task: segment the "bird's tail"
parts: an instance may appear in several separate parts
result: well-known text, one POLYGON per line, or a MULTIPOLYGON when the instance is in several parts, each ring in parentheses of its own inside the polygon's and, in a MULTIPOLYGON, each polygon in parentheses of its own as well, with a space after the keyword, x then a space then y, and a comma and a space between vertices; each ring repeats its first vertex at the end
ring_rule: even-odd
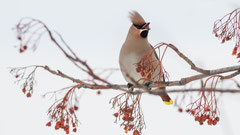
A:
POLYGON ((163 91, 160 95, 160 96, 165 104, 168 105, 174 104, 173 103, 173 101, 172 100, 166 92, 165 88, 166 87, 162 88, 159 90, 163 91))

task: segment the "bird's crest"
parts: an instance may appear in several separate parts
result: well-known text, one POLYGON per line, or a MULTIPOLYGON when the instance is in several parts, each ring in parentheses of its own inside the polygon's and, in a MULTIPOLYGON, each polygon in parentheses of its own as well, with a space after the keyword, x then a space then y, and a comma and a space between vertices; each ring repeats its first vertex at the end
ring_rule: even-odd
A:
POLYGON ((142 16, 136 11, 132 11, 132 13, 131 11, 129 16, 133 24, 141 25, 145 23, 146 23, 142 16))

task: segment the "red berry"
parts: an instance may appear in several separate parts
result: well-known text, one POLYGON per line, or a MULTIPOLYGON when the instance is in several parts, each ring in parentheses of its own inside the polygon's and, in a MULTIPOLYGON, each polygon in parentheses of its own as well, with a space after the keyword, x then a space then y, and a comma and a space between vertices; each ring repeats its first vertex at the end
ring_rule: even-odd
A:
POLYGON ((133 110, 131 109, 127 109, 126 113, 127 112, 128 113, 132 113, 133 110))
POLYGON ((140 134, 138 130, 134 130, 133 135, 140 135, 140 134))
POLYGON ((56 124, 55 129, 56 130, 60 129, 59 128, 56 124))
POLYGON ((97 94, 100 95, 101 93, 101 91, 97 91, 97 94))
POLYGON ((64 121, 61 121, 61 128, 64 128, 64 121))
POLYGON ((21 36, 18 36, 17 38, 18 40, 22 40, 21 36))
POLYGON ((76 132, 78 130, 75 128, 74 127, 73 132, 76 132))
POLYGON ((67 106, 63 105, 61 106, 60 106, 62 110, 63 108, 63 111, 66 107, 67 106))
POLYGON ((128 128, 128 126, 126 124, 124 127, 125 132, 128 128))
POLYGON ((78 110, 78 106, 74 105, 74 110, 78 110))
POLYGON ((24 44, 23 49, 26 50, 27 48, 26 44, 25 46, 24 44))
POLYGON ((208 125, 212 125, 213 123, 212 119, 208 119, 208 122, 207 120, 208 125))
POLYGON ((63 130, 67 132, 68 131, 69 133, 69 125, 67 125, 62 127, 65 129, 63 130))
POLYGON ((25 95, 26 92, 26 90, 25 86, 22 90, 22 91, 25 95))
POLYGON ((213 120, 212 123, 214 125, 216 125, 217 124, 217 120, 213 120))
POLYGON ((23 53, 24 51, 21 47, 19 50, 20 53, 23 53))
POLYGON ((126 121, 130 118, 126 115, 124 115, 122 119, 122 120, 126 121))
POLYGON ((31 93, 27 93, 27 95, 26 95, 28 98, 31 97, 31 93))
POLYGON ((200 116, 196 116, 195 119, 195 121, 200 121, 200 116))
POLYGON ((141 71, 141 67, 139 65, 136 69, 137 72, 140 72, 141 71))
POLYGON ((51 125, 51 121, 47 123, 47 124, 45 125, 50 127, 51 125))
POLYGON ((69 123, 69 119, 67 117, 66 121, 67 125, 69 123))
POLYGON ((150 80, 151 78, 151 74, 149 73, 145 76, 150 80))
POLYGON ((237 58, 240 58, 240 53, 238 53, 237 56, 237 58))
POLYGON ((196 111, 195 109, 191 111, 192 115, 195 115, 196 111))
POLYGON ((129 125, 128 130, 128 131, 133 130, 131 129, 135 126, 133 125, 129 125))
POLYGON ((14 76, 17 78, 20 76, 18 75, 14 76))
POLYGON ((62 122, 58 121, 55 126, 55 128, 56 130, 60 128, 61 128, 61 123, 62 122))
POLYGON ((232 52, 232 55, 236 55, 237 53, 237 47, 235 46, 232 52))
POLYGON ((216 117, 215 120, 218 121, 220 120, 219 117, 216 117))
POLYGON ((118 117, 118 113, 116 113, 112 114, 116 117, 118 117))
POLYGON ((207 107, 203 110, 207 112, 211 110, 209 109, 211 108, 207 107))
POLYGON ((222 44, 225 43, 225 37, 221 42, 222 44))
POLYGON ((73 108, 69 108, 70 115, 71 114, 75 113, 74 112, 73 108))
POLYGON ((179 112, 183 112, 183 109, 181 108, 178 109, 179 112))

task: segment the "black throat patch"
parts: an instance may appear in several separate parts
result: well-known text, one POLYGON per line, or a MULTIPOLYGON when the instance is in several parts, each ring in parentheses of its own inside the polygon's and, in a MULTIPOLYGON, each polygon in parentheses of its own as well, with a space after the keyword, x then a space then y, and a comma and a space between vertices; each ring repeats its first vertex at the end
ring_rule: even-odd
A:
POLYGON ((143 30, 140 34, 140 35, 142 38, 146 38, 148 35, 148 30, 143 30))

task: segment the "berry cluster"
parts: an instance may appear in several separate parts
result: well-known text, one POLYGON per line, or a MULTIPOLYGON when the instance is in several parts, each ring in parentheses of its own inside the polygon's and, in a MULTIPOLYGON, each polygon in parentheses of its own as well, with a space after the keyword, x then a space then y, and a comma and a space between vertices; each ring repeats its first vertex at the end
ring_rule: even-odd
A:
POLYGON ((143 120, 143 115, 141 111, 140 105, 140 101, 141 95, 134 95, 127 93, 123 93, 121 94, 120 94, 110 100, 110 104, 111 102, 113 106, 113 108, 118 108, 118 112, 117 112, 113 114, 116 119, 116 123, 117 121, 121 121, 123 122, 119 125, 121 126, 125 127, 124 128, 125 133, 128 133, 128 131, 133 131, 133 135, 140 135, 141 131, 145 125, 144 118, 143 120))
MULTIPOLYGON (((140 61, 135 64, 136 68, 136 72, 140 74, 141 74, 143 82, 144 83, 146 82, 144 81, 157 82, 161 82, 163 77, 164 77, 168 78, 168 74, 164 68, 163 65, 162 61, 166 52, 168 45, 164 43, 160 43, 150 49, 143 57, 142 57, 140 61), (160 51, 162 46, 166 46, 161 55, 160 51), (159 57, 156 52, 156 51, 159 52, 159 57)), ((156 83, 157 86, 161 85, 161 83, 156 83)), ((139 81, 138 79, 137 81, 139 81)))
POLYGON ((195 120, 198 121, 200 125, 204 125, 202 124, 207 120, 208 125, 216 125, 217 123, 218 121, 219 123, 219 117, 211 118, 210 115, 203 115, 199 116, 195 116, 195 120))
POLYGON ((63 99, 56 102, 49 108, 48 114, 50 118, 50 121, 45 125, 50 127, 53 124, 51 123, 55 123, 55 130, 62 129, 68 134, 70 133, 70 127, 72 127, 72 131, 75 132, 77 131, 78 121, 78 120, 75 113, 78 109, 78 105, 76 103, 73 107, 71 101, 73 93, 75 90, 79 85, 75 85, 77 86, 73 86, 66 94, 63 99))
POLYGON ((149 62, 151 61, 146 61, 147 58, 144 57, 141 61, 136 64, 137 68, 136 69, 137 73, 140 73, 143 78, 148 78, 146 79, 151 80, 152 75, 154 71, 154 69, 151 63, 149 62))
POLYGON ((202 113, 198 112, 197 111, 199 110, 195 109, 190 110, 192 109, 187 109, 186 112, 187 112, 194 116, 195 117, 195 121, 198 121, 200 125, 203 125, 205 121, 206 122, 207 122, 208 125, 216 125, 219 121, 220 120, 218 116, 214 115, 217 113, 211 112, 211 111, 207 106, 202 113))
POLYGON ((67 133, 65 134, 69 134, 70 130, 70 126, 74 127, 73 128, 72 131, 75 132, 77 131, 76 125, 77 127, 77 122, 76 118, 75 120, 72 118, 75 117, 76 117, 74 113, 74 109, 75 110, 79 107, 70 108, 67 110, 66 110, 66 106, 62 105, 60 104, 62 103, 58 104, 54 110, 49 110, 49 113, 51 113, 51 118, 52 120, 47 123, 47 124, 45 125, 50 127, 52 124, 54 120, 55 122, 55 128, 56 130, 61 129, 62 129, 67 133), (66 115, 61 115, 64 114, 66 115), (66 112, 67 111, 67 114, 66 112), (73 117, 72 116, 73 114, 73 117))
POLYGON ((36 49, 39 42, 42 36, 46 31, 46 28, 44 24, 39 20, 38 20, 31 18, 24 18, 19 21, 15 28, 16 32, 16 38, 20 43, 19 47, 20 45, 19 52, 21 53, 25 52, 28 48, 29 47, 30 47, 34 50, 36 49))
POLYGON ((132 121, 134 121, 133 113, 133 109, 129 108, 125 108, 125 109, 119 111, 119 114, 118 112, 113 114, 116 118, 121 117, 123 121, 122 125, 124 126, 125 133, 127 133, 127 132, 132 130, 134 126, 132 123, 132 121), (118 115, 120 114, 121 116, 118 115))
POLYGON ((213 32, 217 38, 221 39, 221 42, 222 44, 225 43, 225 42, 233 39, 235 42, 235 46, 233 50, 232 55, 236 55, 236 58, 240 58, 240 18, 240 8, 238 8, 236 9, 230 13, 226 15, 222 18, 216 21, 215 21, 214 25, 213 32))
POLYGON ((22 83, 22 87, 21 91, 25 94, 26 94, 26 98, 27 96, 28 98, 32 96, 33 92, 33 87, 35 82, 34 78, 35 76, 35 72, 37 68, 38 67, 34 67, 28 66, 30 67, 26 67, 12 68, 10 72, 10 73, 14 75, 17 80, 16 79, 16 83, 22 83))
MULTIPOLYGON (((139 131, 137 130, 134 130, 134 126, 134 124, 132 122, 134 121, 134 117, 132 116, 133 114, 133 110, 131 109, 127 109, 127 108, 124 110, 120 110, 120 115, 122 112, 122 116, 121 114, 123 122, 124 123, 120 124, 124 126, 125 133, 129 133, 127 132, 133 130, 135 131, 133 131, 133 135, 140 135, 139 131)), ((118 112, 113 114, 116 118, 120 117, 118 112)))

